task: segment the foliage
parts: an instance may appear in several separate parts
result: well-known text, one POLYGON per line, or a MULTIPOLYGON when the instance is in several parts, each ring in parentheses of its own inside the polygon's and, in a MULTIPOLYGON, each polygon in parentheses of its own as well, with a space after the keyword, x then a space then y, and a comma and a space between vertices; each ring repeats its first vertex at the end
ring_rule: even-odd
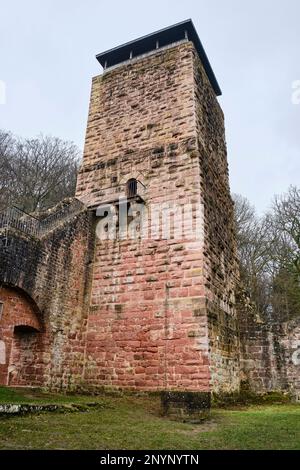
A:
POLYGON ((66 197, 73 196, 75 191, 79 154, 78 148, 72 143, 53 137, 40 135, 39 137, 30 139, 22 139, 0 129, 0 210, 8 206, 14 205, 27 212, 41 211, 54 205, 66 197))

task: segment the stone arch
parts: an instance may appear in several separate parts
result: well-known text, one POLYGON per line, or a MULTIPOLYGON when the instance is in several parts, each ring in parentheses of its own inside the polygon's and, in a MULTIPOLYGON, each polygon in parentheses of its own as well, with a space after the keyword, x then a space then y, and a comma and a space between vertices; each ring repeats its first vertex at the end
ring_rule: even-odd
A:
POLYGON ((36 304, 27 293, 18 288, 7 285, 0 287, 0 301, 2 305, 2 311, 0 321, 0 385, 16 385, 23 386, 42 385, 43 367, 44 331, 42 317, 36 304))
POLYGON ((132 172, 128 173, 130 174, 123 175, 119 182, 120 185, 126 185, 127 182, 131 179, 133 179, 137 181, 143 185, 145 188, 146 186, 146 178, 144 174, 140 172, 136 171, 132 172))

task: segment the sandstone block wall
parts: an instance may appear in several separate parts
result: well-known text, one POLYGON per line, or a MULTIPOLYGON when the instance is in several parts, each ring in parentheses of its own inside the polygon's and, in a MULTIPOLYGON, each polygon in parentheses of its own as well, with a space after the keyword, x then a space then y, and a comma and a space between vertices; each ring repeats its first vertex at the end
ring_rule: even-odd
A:
MULTIPOLYGON (((10 379, 6 373, 11 370, 11 384, 47 386, 53 389, 73 388, 82 382, 84 370, 90 256, 93 252, 93 233, 91 216, 86 210, 71 220, 52 231, 39 240, 12 230, 8 234, 8 246, 0 248, 0 300, 3 304, 3 313, 0 322, 0 339, 6 350, 2 373, 1 383, 8 383, 10 379), (30 325, 36 329, 32 332, 18 326, 30 325)), ((5 235, 0 233, 1 238, 5 235)))
POLYGON ((223 116, 192 43, 188 42, 122 66, 93 79, 90 107, 84 156, 78 179, 77 196, 91 207, 113 200, 124 194, 124 184, 131 178, 137 178, 146 187, 145 198, 147 208, 157 203, 191 204, 195 213, 197 205, 204 208, 204 219, 198 237, 164 240, 159 236, 153 239, 97 241, 93 272, 92 293, 88 325, 86 382, 92 384, 142 389, 165 389, 203 391, 214 389, 236 389, 238 385, 238 353, 236 323, 233 297, 235 266, 232 226, 232 203, 229 194, 223 116), (228 224, 221 227, 226 218, 228 224))
POLYGON ((195 106, 196 112, 197 147, 200 172, 200 195, 204 210, 204 249, 203 256, 204 280, 208 325, 211 380, 211 387, 214 392, 222 392, 231 393, 239 390, 240 383, 239 364, 239 335, 236 308, 235 291, 238 278, 238 265, 236 248, 233 204, 230 194, 227 154, 223 113, 205 73, 197 53, 194 51, 195 106))
POLYGON ((40 335, 38 333, 41 331, 42 327, 37 308, 30 298, 27 298, 23 293, 11 288, 0 287, 0 298, 2 303, 0 325, 0 340, 2 353, 0 359, 0 385, 10 385, 17 383, 21 385, 31 383, 33 375, 36 379, 42 377, 41 369, 43 366, 40 353, 41 349, 40 335), (21 359, 21 353, 23 357, 28 356, 22 365, 22 367, 18 367, 21 359), (20 331, 15 331, 16 326, 20 331), (26 335, 22 334, 25 330, 26 335))
POLYGON ((300 401, 300 318, 283 323, 281 331, 282 334, 277 338, 282 352, 285 365, 285 369, 284 386, 287 382, 289 391, 294 398, 298 401, 300 401))
POLYGON ((272 391, 286 392, 298 400, 300 396, 300 324, 299 319, 279 322, 271 318, 265 319, 256 313, 255 308, 246 308, 239 307, 241 314, 239 323, 240 327, 241 367, 241 379, 249 389, 257 393, 264 393, 272 391))

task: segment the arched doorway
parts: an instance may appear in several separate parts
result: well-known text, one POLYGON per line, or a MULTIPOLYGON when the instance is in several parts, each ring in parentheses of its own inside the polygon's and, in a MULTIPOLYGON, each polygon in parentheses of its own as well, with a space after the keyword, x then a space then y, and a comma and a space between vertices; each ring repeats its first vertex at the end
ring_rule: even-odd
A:
POLYGON ((31 298, 21 290, 10 287, 0 287, 0 385, 29 386, 34 386, 42 385, 43 381, 43 330, 38 308, 31 298))

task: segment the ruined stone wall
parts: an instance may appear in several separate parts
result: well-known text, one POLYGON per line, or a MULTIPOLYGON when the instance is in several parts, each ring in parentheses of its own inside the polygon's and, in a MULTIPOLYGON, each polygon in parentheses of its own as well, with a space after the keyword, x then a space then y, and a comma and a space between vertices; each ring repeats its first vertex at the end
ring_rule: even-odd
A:
POLYGON ((239 310, 240 322, 239 320, 241 340, 240 342, 241 350, 241 377, 247 388, 256 393, 263 393, 275 391, 282 392, 288 392, 293 397, 299 399, 300 393, 300 324, 299 319, 280 322, 274 322, 272 318, 264 319, 256 311, 255 306, 244 303, 243 307, 239 306, 239 310))
MULTIPOLYGON (((202 308, 204 302, 202 242, 191 237, 164 240, 160 234, 156 237, 133 240, 97 241, 88 329, 86 383, 97 385, 150 390, 169 389, 209 390, 209 369, 207 349, 207 320, 202 308)), ((122 194, 124 182, 133 177, 141 181, 146 187, 145 199, 147 208, 159 203, 174 203, 182 207, 188 204, 198 204, 200 196, 199 164, 194 154, 196 141, 193 71, 193 44, 187 43, 120 67, 94 79, 93 84, 84 158, 78 180, 77 195, 90 205, 112 200, 122 194)))
POLYGON ((9 366, 13 366, 13 384, 28 385, 44 385, 53 389, 74 388, 82 381, 84 368, 88 291, 90 258, 93 254, 93 234, 91 214, 84 210, 40 239, 33 238, 14 230, 1 234, 1 241, 7 237, 8 246, 1 246, 0 253, 0 298, 3 302, 4 317, 0 321, 0 328, 8 325, 11 331, 15 325, 22 324, 23 312, 25 315, 25 299, 28 295, 37 308, 37 316, 41 325, 38 333, 32 334, 21 329, 14 334, 15 352, 11 354, 9 366), (39 356, 34 360, 33 355, 35 354, 39 356), (10 293, 8 301, 6 292, 10 293))
POLYGON ((283 391, 288 389, 288 385, 286 379, 286 365, 284 359, 284 353, 277 338, 282 335, 282 327, 279 325, 272 325, 257 323, 250 326, 247 330, 241 331, 241 378, 244 383, 245 388, 257 393, 264 393, 272 391, 283 391))
POLYGON ((203 268, 206 305, 206 313, 208 318, 211 385, 213 391, 225 393, 238 391, 240 387, 238 326, 235 305, 235 289, 238 276, 238 269, 234 225, 234 210, 229 188, 228 167, 223 113, 209 82, 196 52, 194 52, 195 101, 196 107, 197 145, 200 173, 201 200, 204 208, 204 221, 205 219, 203 268))
POLYGON ((282 334, 278 340, 281 350, 285 352, 283 354, 285 365, 285 383, 287 383, 290 394, 298 401, 300 401, 300 318, 298 318, 284 323, 282 326, 282 334))

